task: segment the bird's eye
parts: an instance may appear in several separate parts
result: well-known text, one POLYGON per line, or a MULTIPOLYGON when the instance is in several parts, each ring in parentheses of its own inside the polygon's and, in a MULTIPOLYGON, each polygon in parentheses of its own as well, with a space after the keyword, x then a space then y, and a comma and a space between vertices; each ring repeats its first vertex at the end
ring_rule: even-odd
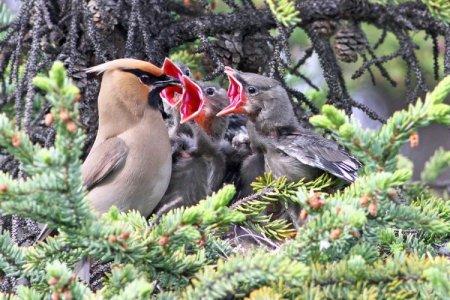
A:
POLYGON ((247 89, 247 90, 249 94, 256 94, 257 92, 257 88, 253 86, 249 86, 247 89))
POLYGON ((150 84, 151 82, 151 77, 149 75, 143 74, 139 76, 140 81, 144 84, 150 84))
POLYGON ((210 87, 206 89, 206 94, 210 96, 214 95, 215 93, 215 89, 211 87, 210 87))

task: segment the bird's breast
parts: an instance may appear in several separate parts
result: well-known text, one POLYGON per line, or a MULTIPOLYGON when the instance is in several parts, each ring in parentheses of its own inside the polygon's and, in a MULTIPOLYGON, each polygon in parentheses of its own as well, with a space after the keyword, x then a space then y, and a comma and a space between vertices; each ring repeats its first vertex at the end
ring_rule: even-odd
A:
POLYGON ((112 205, 117 206, 121 211, 138 210, 143 216, 148 216, 153 210, 162 198, 166 190, 170 180, 172 164, 171 149, 167 132, 163 126, 161 126, 155 130, 146 126, 138 126, 123 133, 119 136, 126 144, 129 150, 125 163, 122 169, 109 178, 102 184, 92 190, 88 196, 95 210, 100 213, 107 212, 112 205))

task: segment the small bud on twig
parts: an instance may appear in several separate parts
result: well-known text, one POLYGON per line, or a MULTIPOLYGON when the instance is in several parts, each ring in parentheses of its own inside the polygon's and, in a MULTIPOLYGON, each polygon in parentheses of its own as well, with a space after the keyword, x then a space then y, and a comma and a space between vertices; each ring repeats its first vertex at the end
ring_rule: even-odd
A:
POLYGON ((54 293, 52 293, 51 298, 51 300, 60 300, 60 294, 56 292, 54 293))
POLYGON ((398 196, 398 194, 395 188, 389 188, 387 191, 387 193, 389 197, 389 198, 394 199, 398 196))
POLYGON ((21 144, 21 140, 19 135, 18 134, 14 134, 11 139, 12 146, 16 148, 18 148, 21 144))
POLYGON ((355 238, 359 238, 361 235, 359 231, 355 230, 352 230, 350 234, 355 238))
POLYGON ((0 184, 0 194, 4 193, 8 191, 8 186, 5 184, 0 184))
POLYGON ((419 134, 416 132, 412 132, 414 133, 411 133, 409 138, 410 146, 411 148, 415 148, 415 147, 419 146, 419 134))
POLYGON ((201 247, 203 247, 206 243, 205 239, 203 236, 202 238, 198 240, 197 244, 201 247))
POLYGON ((170 240, 168 236, 163 236, 159 239, 158 244, 161 246, 165 246, 169 243, 169 239, 170 240))
POLYGON ((50 126, 52 125, 54 121, 54 117, 53 117, 52 113, 48 113, 47 115, 46 113, 44 120, 44 124, 49 127, 50 126))
POLYGON ((51 277, 48 281, 48 283, 51 287, 52 286, 56 285, 59 281, 59 279, 55 277, 51 277))
POLYGON ((368 211, 371 216, 376 217, 378 213, 378 206, 376 202, 372 202, 372 204, 371 202, 368 208, 368 211))
POLYGON ((123 240, 127 240, 130 236, 130 232, 125 231, 127 232, 122 232, 119 237, 119 238, 123 240))
POLYGON ((304 209, 302 209, 299 215, 299 219, 304 222, 307 218, 308 216, 308 212, 304 209))
POLYGON ((320 196, 320 194, 319 192, 315 192, 308 200, 308 203, 311 208, 315 210, 317 210, 324 206, 325 202, 324 201, 320 196))
POLYGON ((117 237, 113 235, 110 235, 108 238, 108 242, 111 244, 116 243, 117 239, 117 237))
POLYGON ((330 238, 333 240, 334 240, 338 239, 341 235, 341 229, 337 228, 333 230, 332 230, 330 234, 330 238))
POLYGON ((73 296, 70 290, 68 290, 64 292, 63 295, 63 299, 66 300, 72 300, 73 298, 73 296))
POLYGON ((76 132, 77 128, 78 128, 76 124, 74 123, 76 122, 70 121, 66 124, 66 128, 69 132, 73 133, 76 132))
POLYGON ((71 120, 70 115, 67 109, 64 109, 60 111, 60 119, 65 123, 71 120))
POLYGON ((361 197, 359 201, 360 205, 363 207, 367 207, 367 206, 369 203, 371 199, 371 197, 367 195, 365 195, 361 197))

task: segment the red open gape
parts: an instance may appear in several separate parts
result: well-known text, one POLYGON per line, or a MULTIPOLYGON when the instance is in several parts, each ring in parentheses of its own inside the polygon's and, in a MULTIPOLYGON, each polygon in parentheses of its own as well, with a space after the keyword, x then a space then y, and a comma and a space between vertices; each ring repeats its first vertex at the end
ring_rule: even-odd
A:
POLYGON ((201 87, 198 85, 187 76, 183 75, 181 81, 184 87, 184 90, 181 99, 180 116, 181 114, 181 123, 187 122, 199 116, 203 113, 203 109, 205 105, 205 99, 201 87))
MULTIPOLYGON (((179 104, 181 100, 180 96, 183 92, 183 88, 181 86, 173 85, 174 86, 169 86, 162 90, 160 94, 161 98, 167 102, 171 107, 175 107, 179 104)), ((164 61, 162 68, 164 74, 178 79, 181 81, 183 73, 179 67, 168 58, 167 57, 164 61)))
POLYGON ((241 82, 237 79, 235 75, 236 71, 230 67, 225 67, 225 73, 227 74, 229 81, 229 87, 227 93, 227 95, 231 103, 216 115, 221 116, 234 113, 245 113, 244 107, 247 101, 247 97, 245 94, 243 86, 241 82))

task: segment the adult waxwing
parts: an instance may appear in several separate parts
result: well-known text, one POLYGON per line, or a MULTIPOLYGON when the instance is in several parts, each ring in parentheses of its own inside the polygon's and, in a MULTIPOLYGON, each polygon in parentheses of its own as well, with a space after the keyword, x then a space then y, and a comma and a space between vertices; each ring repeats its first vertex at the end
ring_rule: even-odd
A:
MULTIPOLYGON (((159 110, 160 94, 167 86, 178 85, 179 81, 166 76, 161 69, 150 63, 134 59, 118 59, 88 69, 85 71, 103 75, 98 101, 99 122, 96 139, 87 157, 82 166, 82 174, 84 185, 88 192, 87 198, 93 210, 99 214, 106 212, 113 204, 122 211, 135 209, 145 216, 149 215, 164 195, 170 180, 171 168, 171 151, 168 133, 159 110)), ((44 227, 37 240, 42 240, 50 233, 51 229, 44 227)))
POLYGON ((222 184, 225 171, 225 158, 221 151, 221 146, 228 122, 226 117, 217 117, 216 114, 226 106, 228 102, 225 90, 214 84, 203 82, 195 82, 184 74, 181 78, 183 90, 179 105, 179 111, 181 123, 177 133, 172 136, 173 154, 172 177, 167 191, 156 210, 159 216, 173 208, 192 205, 203 199, 212 192, 218 190, 222 184), (190 130, 190 134, 186 133, 186 127, 190 130))
POLYGON ((169 86, 177 86, 176 81, 165 75, 161 69, 150 63, 133 59, 119 59, 90 68, 87 72, 92 73, 103 74, 100 92, 98 99, 99 123, 96 140, 82 167, 82 172, 84 183, 89 192, 87 196, 94 210, 99 213, 105 213, 113 204, 122 211, 137 210, 144 216, 148 216, 152 212, 163 196, 170 181, 171 169, 171 149, 167 130, 159 110, 160 92, 169 86))
POLYGON ((278 81, 258 74, 240 72, 227 67, 225 71, 228 76, 230 83, 228 93, 230 104, 217 115, 221 116, 232 113, 247 114, 254 127, 254 141, 263 148, 265 165, 265 171, 270 171, 276 177, 285 176, 290 180, 296 180, 303 179, 310 180, 315 178, 324 171, 348 182, 354 181, 357 176, 357 172, 361 165, 355 158, 350 155, 335 142, 327 139, 310 130, 301 127, 295 115, 286 91, 278 81))
MULTIPOLYGON (((88 191, 87 198, 93 210, 99 214, 106 213, 114 204, 120 211, 137 210, 144 216, 148 216, 154 209, 164 195, 170 180, 172 163, 170 146, 168 133, 159 108, 160 100, 160 94, 166 87, 179 84, 179 81, 169 77, 158 67, 150 63, 134 59, 118 59, 87 69, 88 73, 103 74, 98 101, 99 122, 96 139, 87 157, 82 166, 82 174, 84 185, 88 191)), ((82 261, 75 266, 75 271, 82 280, 89 282, 89 259, 85 257, 82 261)), ((52 229, 44 228, 37 240, 42 240, 50 233, 52 229)))

